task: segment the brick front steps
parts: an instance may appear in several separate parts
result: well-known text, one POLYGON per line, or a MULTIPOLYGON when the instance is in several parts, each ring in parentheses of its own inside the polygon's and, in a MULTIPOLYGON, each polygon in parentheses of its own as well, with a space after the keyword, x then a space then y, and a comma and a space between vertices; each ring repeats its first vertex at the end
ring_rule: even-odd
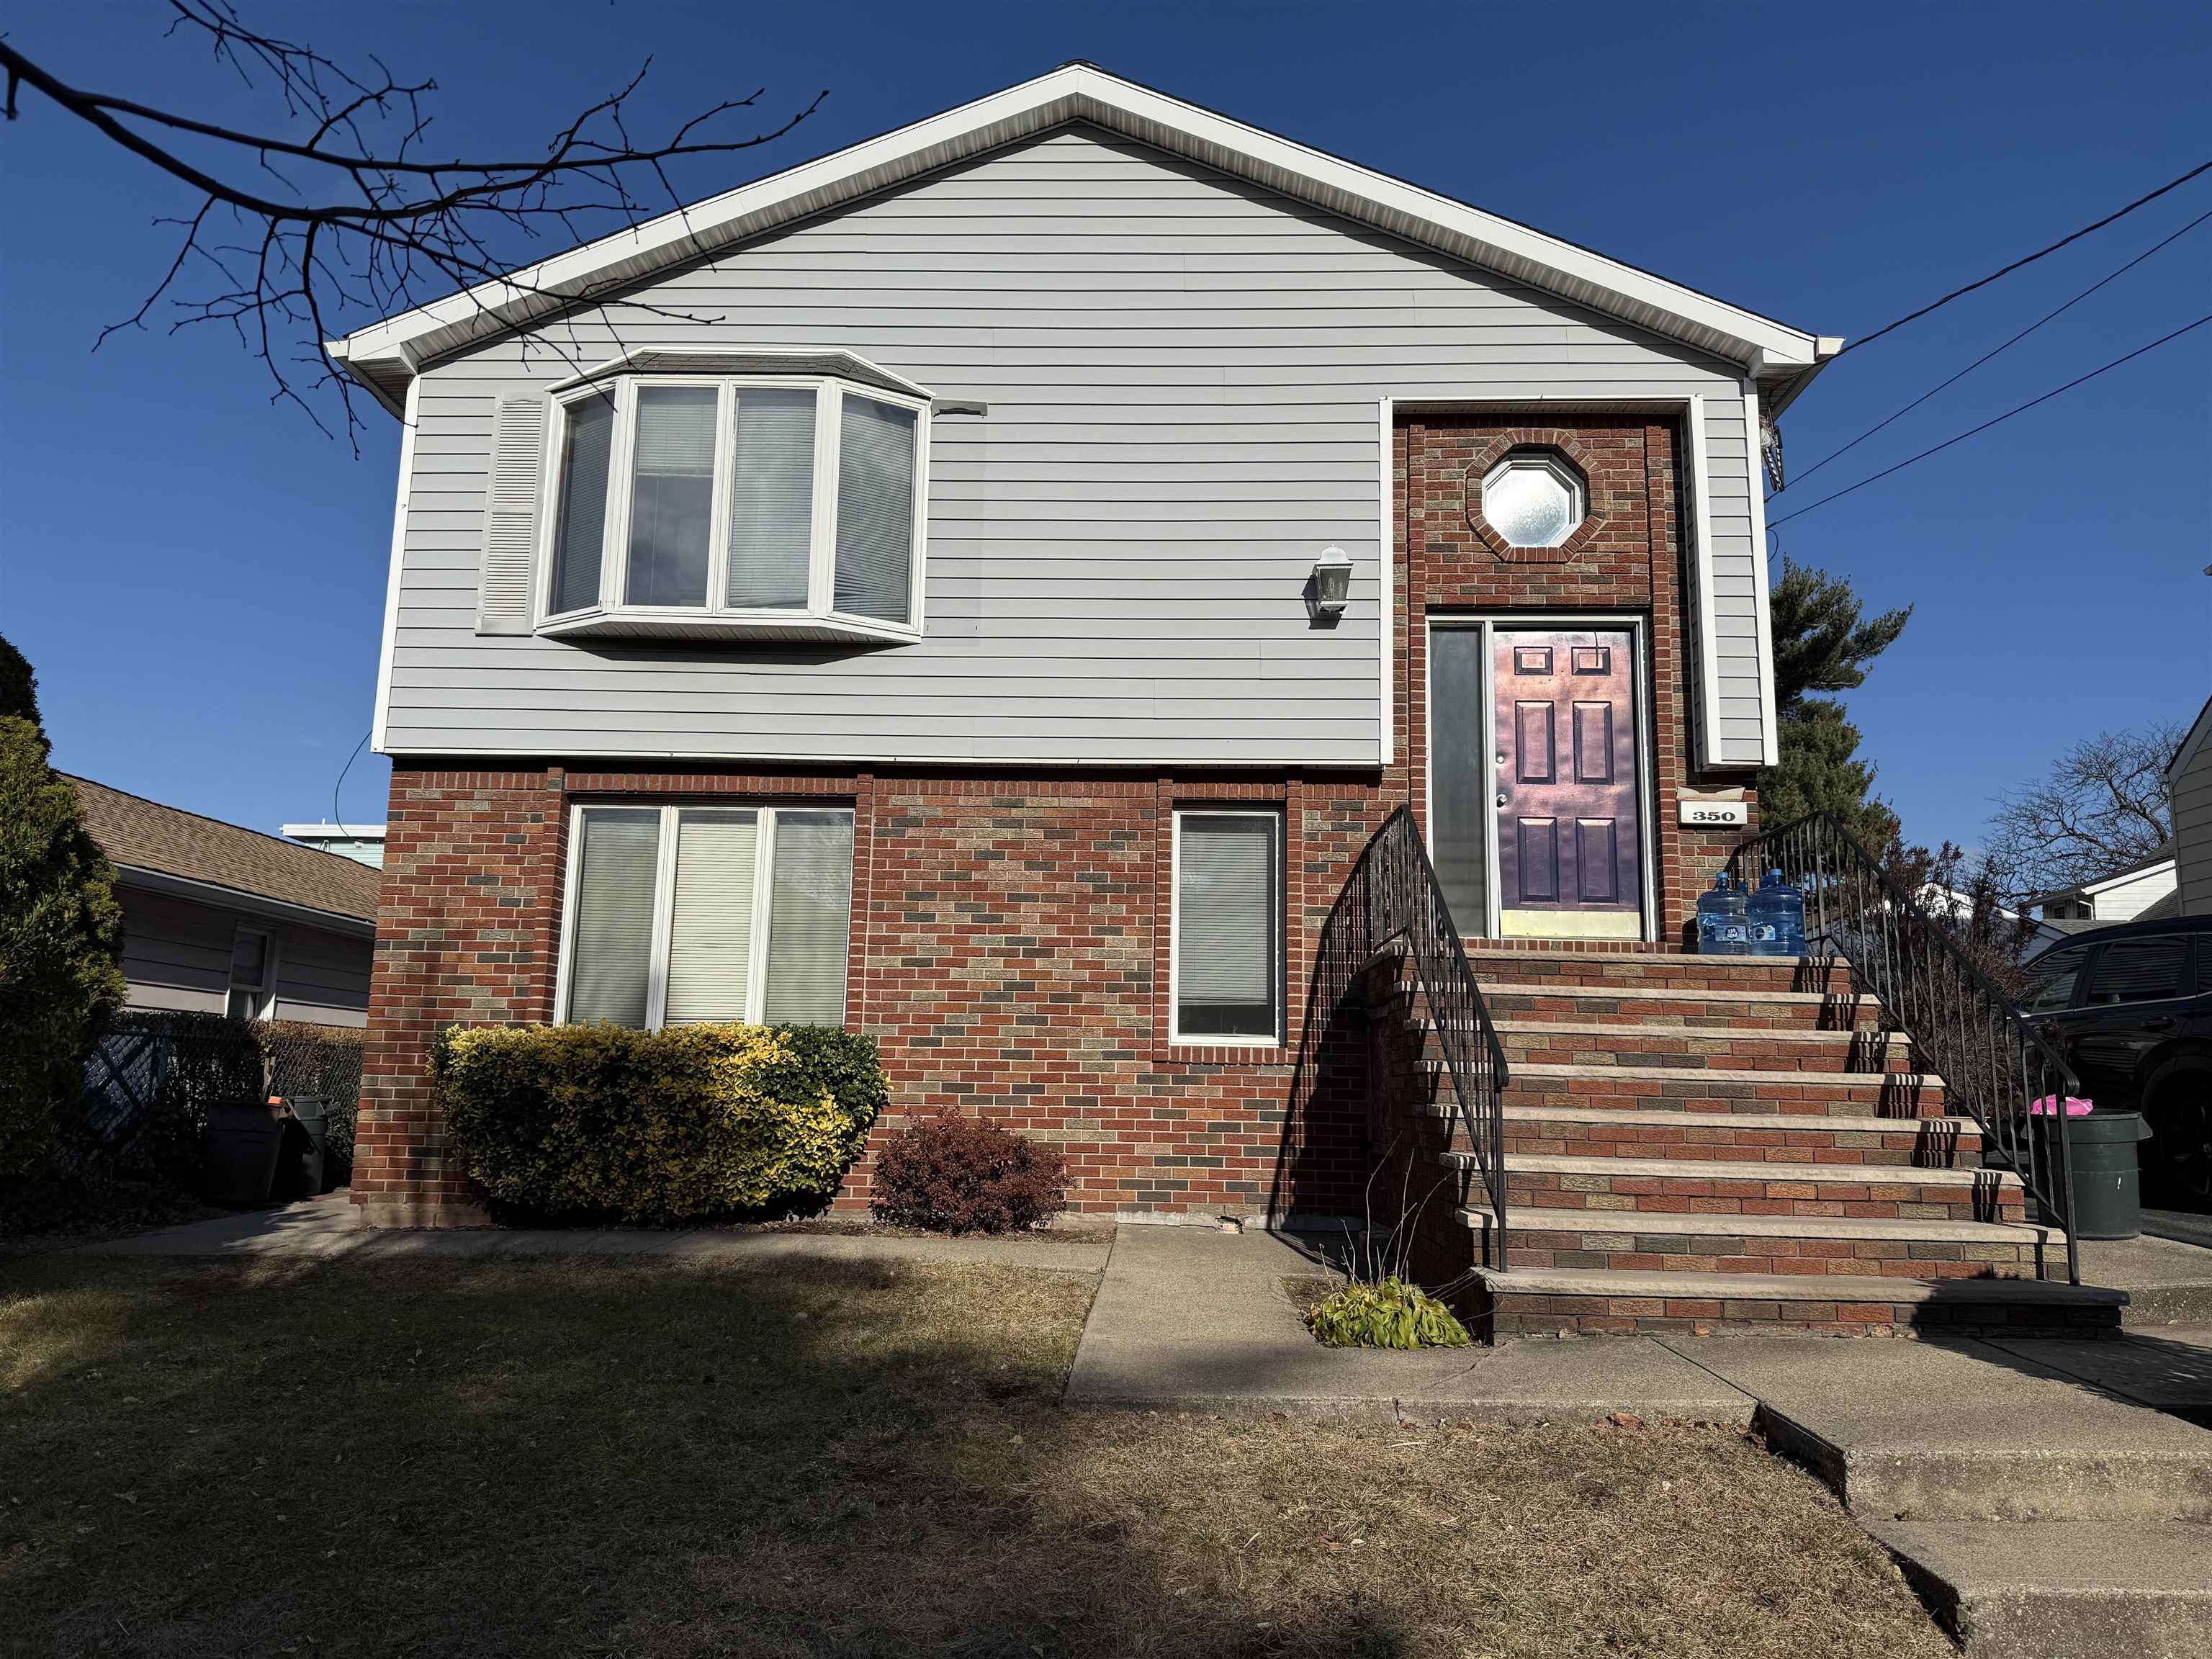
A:
POLYGON ((2116 1329, 2124 1292, 2031 1279, 1981 1279, 1926 1282, 1894 1277, 1771 1275, 1662 1272, 1599 1272, 1517 1267, 1506 1273, 1485 1271, 1474 1314, 1493 1339, 1529 1335, 1796 1332, 1826 1335, 1929 1334, 2089 1336, 2116 1329))
MULTIPOLYGON (((1895 1276, 1935 1279, 1979 1276, 2033 1278, 2064 1266, 2064 1238, 2057 1231, 2039 1225, 1935 1220, 1758 1215, 1516 1209, 1508 1203, 1505 1238, 1507 1267, 1719 1273, 1895 1276)), ((1498 1259, 1488 1212, 1462 1207, 1455 1214, 1474 1237, 1478 1261, 1486 1267, 1498 1259)))
POLYGON ((1901 1036, 1874 1030, 1768 1030, 1720 1026, 1691 1027, 1648 1022, 1525 1021, 1492 1014, 1510 1066, 1570 1065, 1759 1072, 1804 1072, 1836 1074, 1900 1073, 1917 1071, 1911 1045, 1901 1036))
POLYGON ((1839 1165, 1872 1165, 1974 1169, 1981 1164, 1981 1133, 1970 1121, 1948 1118, 1900 1119, 1793 1114, 1643 1112, 1570 1105, 1553 1106, 1518 1103, 1509 1091, 1505 1110, 1505 1149, 1508 1155, 1601 1156, 1839 1165))
POLYGON ((1595 987, 1516 981, 1483 984, 1486 1002, 1497 1022, 1521 1024, 1555 1021, 1690 1027, 1715 1026, 1765 1030, 1846 1031, 1879 1027, 1879 1006, 1869 998, 1811 993, 1660 987, 1595 987))
POLYGON ((1944 1092, 1940 1079, 1913 1073, 1823 1073, 1579 1062, 1511 1065, 1511 1099, 1517 1104, 1570 1104, 1628 1110, 1905 1118, 1944 1116, 1944 1092))
POLYGON ((1524 951, 1485 943, 1469 947, 1467 956, 1482 986, 1540 984, 1547 988, 1588 987, 1618 993, 1625 989, 1687 988, 1755 995, 1762 993, 1828 994, 1847 1001, 1856 995, 1847 965, 1768 958, 1702 957, 1667 951, 1620 953, 1524 951))
MULTIPOLYGON (((2021 1221, 2024 1218, 2024 1193, 2016 1175, 1996 1170, 1893 1168, 1602 1156, 1586 1157, 1509 1153, 1506 1164, 1509 1212, 1517 1220, 1534 1220, 1534 1212, 1762 1215, 1964 1221, 2021 1221)), ((1459 1168, 1471 1163, 1470 1153, 1449 1153, 1444 1161, 1459 1168)))

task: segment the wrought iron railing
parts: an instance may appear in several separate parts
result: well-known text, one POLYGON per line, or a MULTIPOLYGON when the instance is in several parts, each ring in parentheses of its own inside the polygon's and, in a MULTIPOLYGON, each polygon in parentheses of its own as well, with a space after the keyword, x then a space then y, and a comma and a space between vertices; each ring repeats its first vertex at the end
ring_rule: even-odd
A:
POLYGON ((1510 1080, 1506 1058, 1411 810, 1401 805, 1366 844, 1323 927, 1316 966, 1317 990, 1333 1004, 1349 994, 1370 966, 1386 952, 1402 949, 1426 1012, 1480 1186, 1494 1221, 1494 1266, 1505 1267, 1505 1201, 1503 1092, 1510 1080))
POLYGON ((1874 996, 1888 1022, 1908 1034, 1916 1049, 1942 1078, 1951 1114, 1971 1116, 1982 1132, 1985 1162, 2000 1162, 2014 1171, 2043 1216, 2064 1231, 2069 1281, 2079 1283, 2067 1134, 2063 1132, 2063 1103, 2080 1085, 2062 1053, 1972 958, 1941 899, 1932 906, 1906 890, 1841 823, 1827 813, 1818 813, 1747 841, 1731 858, 1731 874, 1753 890, 1765 872, 1777 870, 1803 894, 1808 952, 1816 958, 1838 956, 1849 963, 1857 987, 1874 996))

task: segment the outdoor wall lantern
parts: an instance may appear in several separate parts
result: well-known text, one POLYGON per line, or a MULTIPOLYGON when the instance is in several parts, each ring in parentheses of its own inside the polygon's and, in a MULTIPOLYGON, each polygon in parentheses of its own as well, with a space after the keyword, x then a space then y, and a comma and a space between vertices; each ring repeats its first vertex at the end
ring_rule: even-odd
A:
POLYGON ((1315 626, 1333 627, 1343 614, 1348 602, 1352 562, 1342 548, 1332 545, 1325 549, 1314 565, 1306 585, 1305 598, 1310 620, 1315 626))

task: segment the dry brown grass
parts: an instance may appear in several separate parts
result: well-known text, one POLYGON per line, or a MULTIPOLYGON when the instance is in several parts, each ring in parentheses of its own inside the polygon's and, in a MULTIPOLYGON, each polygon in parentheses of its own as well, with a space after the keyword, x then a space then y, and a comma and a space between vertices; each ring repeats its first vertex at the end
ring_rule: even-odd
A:
POLYGON ((53 1258, 8 1263, 0 1336, 0 1650, 28 1654, 802 1655, 1480 1655, 1942 1656, 1950 1651, 1887 1563, 1813 1481, 1726 1429, 1408 1428, 1072 1413, 1055 1404, 1093 1281, 1029 1270, 839 1265, 757 1271, 594 1261, 251 1267, 53 1258))

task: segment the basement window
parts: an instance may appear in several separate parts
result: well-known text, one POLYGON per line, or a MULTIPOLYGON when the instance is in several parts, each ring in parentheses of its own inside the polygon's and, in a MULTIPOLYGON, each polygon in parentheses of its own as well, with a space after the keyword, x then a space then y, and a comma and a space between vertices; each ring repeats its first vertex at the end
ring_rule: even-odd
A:
POLYGON ((556 398, 548 541, 540 603, 541 632, 635 637, 708 635, 904 640, 921 636, 928 405, 922 398, 822 377, 631 374, 596 380, 556 398))
POLYGON ((840 1026, 844 1023, 854 817, 849 808, 624 806, 577 807, 572 819, 557 1004, 561 1020, 655 1029, 686 1023, 735 1022, 840 1026))

